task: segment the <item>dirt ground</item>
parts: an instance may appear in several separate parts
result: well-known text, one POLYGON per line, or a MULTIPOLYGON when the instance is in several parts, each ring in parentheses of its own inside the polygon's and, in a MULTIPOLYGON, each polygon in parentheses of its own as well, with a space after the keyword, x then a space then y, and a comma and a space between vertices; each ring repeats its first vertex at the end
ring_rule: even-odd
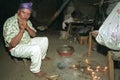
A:
MULTIPOLYGON (((90 57, 87 57, 87 51, 88 45, 80 45, 78 41, 72 41, 59 39, 60 36, 59 31, 51 31, 48 30, 43 32, 38 31, 38 32, 37 36, 47 36, 49 40, 49 47, 48 51, 47 56, 51 58, 51 60, 49 61, 43 61, 41 69, 47 73, 48 74, 44 77, 40 78, 37 77, 29 71, 30 61, 29 59, 26 67, 21 60, 16 63, 11 59, 10 55, 8 55, 8 53, 5 49, 4 45, 3 38, 0 39, 1 40, 0 43, 0 80, 94 80, 91 75, 92 73, 86 70, 86 67, 83 65, 87 65, 88 68, 88 64, 84 62, 87 60, 85 59, 87 59, 89 63, 89 67, 90 65, 94 72, 96 68, 98 66, 102 67, 101 68, 101 71, 100 69, 97 73, 96 71, 96 76, 99 78, 95 80, 108 80, 107 69, 106 71, 102 71, 105 66, 107 66, 106 56, 103 55, 95 51, 92 51, 92 53, 90 57), (72 56, 68 57, 63 57, 59 56, 56 50, 60 45, 69 45, 73 47, 74 48, 74 52, 72 56), (46 77, 47 77, 51 77, 49 76, 58 76, 58 79, 47 79, 46 77), (75 69, 74 69, 70 67, 74 64, 79 65, 79 68, 75 69)), ((120 80, 120 75, 117 74, 120 72, 120 71, 118 68, 116 75, 119 78, 115 80, 120 80)))

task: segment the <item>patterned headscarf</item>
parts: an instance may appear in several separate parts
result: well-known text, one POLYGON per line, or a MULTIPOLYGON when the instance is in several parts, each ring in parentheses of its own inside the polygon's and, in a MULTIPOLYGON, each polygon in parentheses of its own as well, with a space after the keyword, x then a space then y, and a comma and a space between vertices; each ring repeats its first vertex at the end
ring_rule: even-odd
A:
POLYGON ((27 2, 29 3, 21 3, 19 7, 19 9, 30 9, 28 10, 32 11, 32 2, 27 2))

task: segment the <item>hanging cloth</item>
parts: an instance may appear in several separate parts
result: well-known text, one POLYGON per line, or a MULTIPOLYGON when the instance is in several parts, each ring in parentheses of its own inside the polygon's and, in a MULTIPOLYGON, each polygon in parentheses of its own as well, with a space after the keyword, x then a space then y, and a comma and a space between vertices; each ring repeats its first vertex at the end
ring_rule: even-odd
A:
POLYGON ((120 50, 120 2, 118 3, 117 4, 109 15, 106 19, 101 26, 99 30, 99 32, 96 38, 96 40, 98 43, 107 47, 114 50, 120 50))

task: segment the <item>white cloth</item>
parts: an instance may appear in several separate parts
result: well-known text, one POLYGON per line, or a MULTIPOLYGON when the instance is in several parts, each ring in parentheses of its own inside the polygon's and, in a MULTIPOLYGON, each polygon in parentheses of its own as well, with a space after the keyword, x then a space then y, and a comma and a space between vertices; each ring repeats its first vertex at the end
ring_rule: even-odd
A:
POLYGON ((96 41, 101 44, 111 49, 118 50, 120 50, 120 30, 119 32, 120 28, 120 2, 119 2, 112 11, 109 16, 108 16, 104 22, 101 26, 99 30, 99 32, 96 38, 96 41))
POLYGON ((66 23, 69 23, 74 21, 72 17, 71 16, 67 18, 63 21, 62 25, 62 29, 66 29, 64 28, 67 27, 66 23))
POLYGON ((30 58, 31 59, 31 63, 30 70, 31 71, 34 73, 36 73, 40 71, 41 63, 42 63, 41 60, 45 58, 48 47, 48 38, 46 37, 34 37, 36 38, 32 38, 30 42, 27 44, 20 44, 10 50, 12 56, 23 58, 30 58))
POLYGON ((110 2, 106 11, 107 15, 109 15, 113 9, 119 1, 120 0, 109 0, 109 2, 110 2))

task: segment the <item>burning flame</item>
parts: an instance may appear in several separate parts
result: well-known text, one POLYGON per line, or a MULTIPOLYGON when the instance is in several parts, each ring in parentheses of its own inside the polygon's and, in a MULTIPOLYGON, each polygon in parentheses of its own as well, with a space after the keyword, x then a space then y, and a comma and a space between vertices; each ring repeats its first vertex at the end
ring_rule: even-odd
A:
POLYGON ((88 65, 87 70, 92 72, 94 70, 92 69, 91 69, 90 65, 89 67, 88 65))
POLYGON ((72 67, 75 71, 77 69, 77 65, 73 64, 72 67))
POLYGON ((89 64, 89 63, 88 59, 85 59, 85 63, 88 64, 89 64))
POLYGON ((106 71, 108 68, 106 65, 103 70, 104 71, 106 71))
POLYGON ((100 66, 97 66, 96 69, 97 73, 100 69, 100 66))

